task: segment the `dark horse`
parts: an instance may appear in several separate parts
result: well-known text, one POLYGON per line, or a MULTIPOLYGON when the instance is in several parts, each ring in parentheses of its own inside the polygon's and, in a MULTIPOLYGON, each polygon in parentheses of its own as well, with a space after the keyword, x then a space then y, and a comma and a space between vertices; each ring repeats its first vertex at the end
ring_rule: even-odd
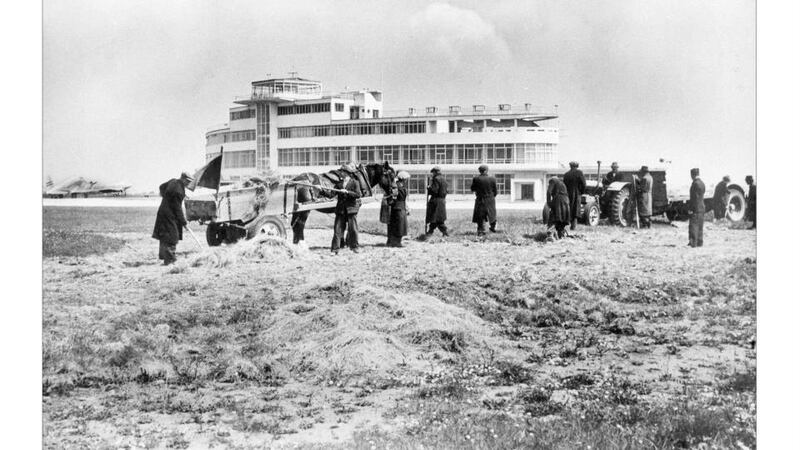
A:
MULTIPOLYGON (((323 174, 303 173, 293 178, 292 181, 310 184, 320 188, 313 187, 297 186, 296 202, 302 204, 327 199, 336 198, 337 194, 329 189, 339 187, 339 180, 343 179, 346 172, 340 168, 323 174)), ((395 170, 386 162, 382 164, 374 163, 357 166, 357 172, 353 177, 357 179, 361 188, 362 196, 372 196, 372 189, 377 185, 385 192, 390 192, 395 185, 395 170)), ((291 222, 293 234, 293 242, 296 244, 304 240, 304 228, 310 211, 302 211, 293 214, 291 222)), ((315 209, 324 213, 335 213, 335 207, 315 209)))

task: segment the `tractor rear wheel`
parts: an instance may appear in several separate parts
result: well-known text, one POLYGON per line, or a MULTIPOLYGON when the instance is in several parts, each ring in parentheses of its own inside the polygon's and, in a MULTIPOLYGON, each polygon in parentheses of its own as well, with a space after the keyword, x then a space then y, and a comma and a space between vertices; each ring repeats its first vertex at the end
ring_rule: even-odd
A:
POLYGON ((728 189, 729 197, 727 207, 727 218, 733 222, 738 222, 744 219, 746 210, 746 201, 743 193, 736 189, 728 189))
POLYGON ((628 187, 625 187, 616 192, 611 200, 610 209, 610 216, 609 218, 612 224, 624 227, 628 226, 629 222, 628 221, 630 192, 628 187))

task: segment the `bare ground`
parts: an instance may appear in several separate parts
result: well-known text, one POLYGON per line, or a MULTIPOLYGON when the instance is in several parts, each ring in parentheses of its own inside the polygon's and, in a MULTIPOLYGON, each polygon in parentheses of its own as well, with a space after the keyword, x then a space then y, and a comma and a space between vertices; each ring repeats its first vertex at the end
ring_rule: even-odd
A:
MULTIPOLYGON (((144 232, 119 231, 102 235, 125 241, 121 249, 97 255, 44 258, 43 349, 44 441, 47 448, 255 448, 291 446, 361 448, 579 448, 689 448, 704 443, 725 447, 755 447, 755 351, 756 285, 755 232, 723 226, 706 226, 705 248, 687 249, 686 224, 656 223, 651 231, 581 226, 573 238, 555 242, 538 242, 544 227, 520 215, 507 219, 505 230, 485 240, 474 237, 465 216, 453 218, 454 237, 407 241, 405 250, 383 247, 384 235, 362 234, 363 252, 329 254, 330 229, 307 229, 308 250, 269 239, 202 251, 189 239, 179 244, 179 264, 166 268, 156 264, 157 243, 144 232)), ((365 219, 363 228, 377 233, 381 225, 365 219)))

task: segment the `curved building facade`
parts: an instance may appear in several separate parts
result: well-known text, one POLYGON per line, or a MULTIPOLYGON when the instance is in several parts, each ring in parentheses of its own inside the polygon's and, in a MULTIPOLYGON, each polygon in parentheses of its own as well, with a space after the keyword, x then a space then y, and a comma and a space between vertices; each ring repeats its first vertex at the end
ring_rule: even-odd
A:
POLYGON ((206 159, 217 156, 223 147, 223 178, 233 181, 268 171, 289 177, 303 172, 324 172, 347 162, 366 163, 387 161, 398 170, 407 170, 411 175, 410 190, 411 194, 424 194, 431 167, 438 164, 449 183, 452 196, 470 195, 470 184, 480 164, 489 164, 491 174, 497 178, 500 197, 513 200, 544 201, 545 175, 558 168, 558 116, 554 108, 547 110, 527 104, 516 106, 501 104, 494 108, 476 105, 463 109, 459 106, 450 106, 445 110, 431 106, 419 111, 411 108, 399 114, 384 114, 381 91, 364 90, 336 93, 323 93, 319 81, 291 77, 252 82, 250 95, 234 99, 236 106, 229 109, 229 123, 209 128, 206 134, 206 159))

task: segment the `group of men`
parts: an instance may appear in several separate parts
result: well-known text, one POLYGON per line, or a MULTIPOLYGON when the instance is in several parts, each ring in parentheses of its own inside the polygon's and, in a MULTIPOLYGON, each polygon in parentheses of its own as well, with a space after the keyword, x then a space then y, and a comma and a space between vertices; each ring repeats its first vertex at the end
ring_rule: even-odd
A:
MULTIPOLYGON (((175 262, 176 243, 184 237, 182 231, 187 224, 182 207, 186 191, 194 179, 184 171, 178 179, 172 179, 160 185, 159 190, 162 198, 152 236, 159 241, 159 258, 167 265, 175 262)), ((577 162, 573 161, 562 179, 553 176, 548 183, 546 205, 549 210, 548 227, 555 227, 558 240, 566 235, 566 226, 576 230, 582 195, 586 187, 586 179, 577 162)), ((357 214, 360 210, 362 191, 355 175, 357 169, 352 162, 341 167, 344 175, 340 183, 335 211, 334 232, 330 251, 336 255, 345 244, 355 253, 359 251, 357 214)), ((402 239, 408 232, 406 203, 410 173, 400 170, 390 193, 385 195, 381 218, 387 225, 387 247, 402 247, 402 239)), ((477 226, 477 235, 484 236, 488 222, 490 232, 496 232, 497 219, 495 199, 497 195, 496 179, 488 174, 488 166, 480 165, 478 175, 472 179, 471 190, 475 195, 472 220, 477 226)), ((427 190, 425 236, 431 236, 437 228, 444 236, 448 236, 446 204, 448 185, 439 167, 431 168, 432 175, 427 190)), ((693 168, 690 173, 692 180, 688 209, 690 215, 689 226, 689 247, 703 246, 703 227, 705 212, 705 185, 699 175, 699 169, 693 168)), ((634 179, 636 213, 642 228, 651 228, 653 179, 647 166, 642 166, 634 179)), ((713 200, 715 220, 724 220, 727 211, 729 178, 726 174, 716 187, 713 200)), ((748 175, 745 180, 749 187, 746 199, 747 219, 752 222, 751 230, 756 227, 756 186, 752 176, 748 175)), ((622 179, 615 161, 601 182, 605 187, 622 179)))

